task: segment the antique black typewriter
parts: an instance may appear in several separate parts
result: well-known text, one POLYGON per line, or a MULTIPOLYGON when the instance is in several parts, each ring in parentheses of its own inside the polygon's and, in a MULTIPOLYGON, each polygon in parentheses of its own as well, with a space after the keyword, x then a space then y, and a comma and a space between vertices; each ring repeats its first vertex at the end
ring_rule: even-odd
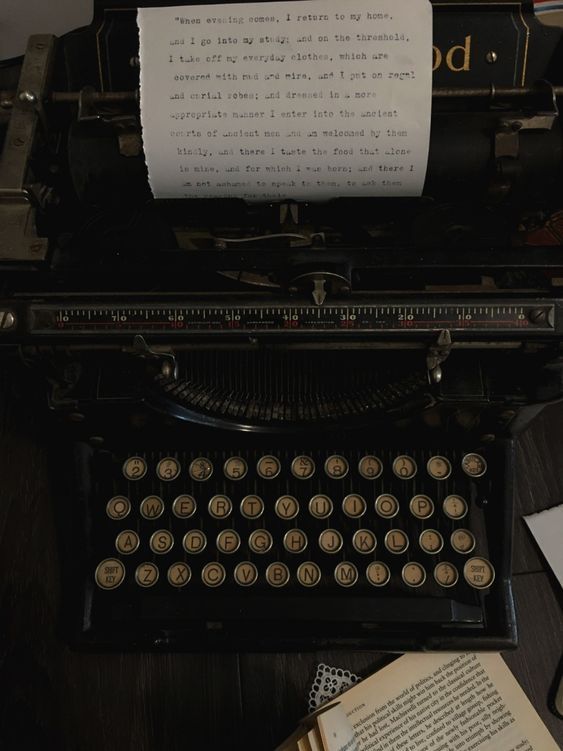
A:
POLYGON ((249 205, 237 200, 154 201, 149 191, 140 135, 138 103, 138 43, 133 5, 99 3, 93 25, 60 38, 32 36, 24 60, 2 68, 0 196, 0 355, 35 385, 31 390, 52 456, 53 504, 59 522, 63 592, 61 623, 71 643, 96 648, 229 649, 314 648, 340 645, 396 650, 506 649, 517 643, 511 581, 514 438, 543 406, 563 396, 563 299, 563 138, 557 105, 563 91, 561 30, 540 25, 529 3, 497 2, 444 2, 435 4, 435 63, 431 146, 424 196, 419 199, 337 199, 325 204, 289 202, 249 205), (466 66, 447 66, 448 50, 461 43, 471 54, 466 66))

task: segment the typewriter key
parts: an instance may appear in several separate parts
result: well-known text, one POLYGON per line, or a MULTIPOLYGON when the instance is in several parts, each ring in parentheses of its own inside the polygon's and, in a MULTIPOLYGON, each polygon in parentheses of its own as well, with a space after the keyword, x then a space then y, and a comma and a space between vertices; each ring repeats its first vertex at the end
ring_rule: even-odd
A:
POLYGON ((408 537, 404 531, 400 529, 391 529, 385 536, 384 543, 388 551, 394 554, 400 554, 406 551, 409 545, 409 541, 408 537))
POLYGON ((451 535, 450 541, 452 546, 458 553, 465 554, 469 553, 474 549, 476 544, 474 535, 469 531, 465 529, 456 529, 451 535))
POLYGON ((434 513, 434 505, 432 500, 427 495, 416 495, 411 500, 409 506, 411 512, 417 519, 427 519, 434 513))
POLYGON ((294 477, 305 480, 311 478, 315 471, 315 463, 313 459, 307 456, 301 455, 292 460, 291 471, 294 477))
POLYGON ((462 459, 462 470, 469 476, 475 478, 483 477, 487 470, 487 464, 485 459, 480 455, 476 453, 471 453, 465 455, 462 459))
POLYGON ((330 554, 337 553, 342 548, 343 540, 341 533, 335 529, 325 529, 319 534, 318 542, 320 549, 324 552, 330 554))
POLYGON ((445 480, 450 476, 452 469, 451 464, 448 459, 442 456, 432 456, 427 463, 427 469, 428 473, 433 479, 440 480, 445 480))
POLYGON ((314 518, 321 519, 329 517, 333 511, 333 502, 327 495, 314 495, 309 502, 309 512, 314 518))
POLYGON ((100 562, 97 567, 95 573, 95 579, 96 583, 100 588, 108 590, 115 589, 123 582, 125 575, 125 568, 123 564, 120 560, 113 558, 107 558, 100 562))
POLYGON ((492 565, 487 559, 480 557, 475 557, 470 559, 465 563, 463 572, 465 579, 470 586, 479 589, 485 589, 492 585, 495 577, 495 571, 492 565))
POLYGON ((315 562, 309 561, 300 564, 297 570, 297 577, 298 581, 302 586, 309 587, 314 587, 320 582, 321 576, 321 571, 319 567, 315 562))
POLYGON ((222 495, 214 495, 209 502, 208 507, 209 514, 216 519, 222 519, 228 517, 232 511, 232 503, 229 497, 222 495))
POLYGON ((173 481, 180 475, 180 463, 175 458, 167 457, 160 460, 156 469, 157 477, 162 481, 173 481))
POLYGON ((258 577, 258 572, 256 567, 251 561, 244 561, 237 564, 234 570, 234 578, 237 584, 241 586, 250 586, 255 583, 258 577))
POLYGON ((408 455, 399 455, 393 462, 392 468, 395 475, 399 478, 405 480, 411 479, 416 475, 417 467, 415 460, 408 455))
POLYGON ((348 461, 343 456, 337 455, 328 456, 324 466, 325 472, 331 479, 340 479, 344 477, 348 474, 349 468, 348 461))
POLYGON ((259 554, 267 553, 272 548, 273 540, 271 533, 267 530, 263 529, 257 529, 250 534, 248 544, 252 552, 259 554))
POLYGON ((369 583, 378 587, 386 585, 390 579, 390 571, 387 565, 380 561, 374 561, 368 565, 366 572, 366 576, 369 583))
POLYGON ((275 504, 275 513, 280 518, 288 520, 295 518, 299 512, 299 502, 292 496, 286 495, 278 498, 275 504))
POLYGON ((135 572, 135 579, 138 585, 147 588, 153 586, 157 581, 159 577, 159 571, 157 566, 151 562, 144 562, 138 566, 135 572))
POLYGON ((201 552, 205 549, 207 542, 206 535, 199 528, 187 531, 183 539, 183 547, 186 552, 192 554, 197 554, 201 552))
POLYGON ((216 541, 216 545, 219 551, 226 554, 230 554, 236 552, 240 546, 241 541, 238 533, 233 529, 224 529, 218 535, 216 541))
POLYGON ((300 529, 294 528, 286 532, 283 539, 283 545, 286 551, 293 553, 301 553, 307 546, 308 541, 305 533, 300 529))
POLYGON ((191 571, 189 566, 183 562, 176 562, 169 567, 167 574, 168 582, 173 586, 179 588, 184 586, 191 580, 191 571))
POLYGON ((164 510, 164 504, 161 498, 157 496, 148 496, 140 503, 140 513, 143 518, 148 519, 155 519, 160 517, 164 510))
POLYGON ((225 568, 219 562, 212 562, 205 564, 200 575, 205 586, 214 587, 220 586, 224 582, 226 575, 225 568))
POLYGON ((377 541, 375 534, 371 530, 365 529, 359 529, 353 534, 352 542, 354 549, 359 553, 367 554, 372 552, 376 549, 377 541))
POLYGON ((255 519, 260 517, 264 511, 264 502, 259 496, 253 495, 248 495, 241 501, 240 510, 242 516, 248 519, 255 519))
POLYGON ((264 479, 273 479, 277 477, 281 470, 281 464, 277 457, 271 455, 267 455, 260 458, 257 463, 256 470, 259 476, 264 479))
POLYGON ((383 468, 382 462, 376 456, 370 455, 366 455, 360 459, 358 466, 358 473, 365 479, 371 480, 376 479, 382 474, 383 468))
POLYGON ((422 565, 416 562, 410 562, 403 567, 402 572, 402 579, 407 586, 414 587, 419 587, 426 581, 426 572, 422 565))
POLYGON ((247 473, 248 469, 246 461, 240 457, 231 457, 225 461, 223 469, 226 478, 232 480, 240 480, 244 478, 247 473))
POLYGON ((138 534, 132 530, 123 530, 118 535, 115 541, 116 550, 124 555, 133 553, 138 549, 140 542, 138 534))
POLYGON ((282 562, 273 562, 266 568, 266 579, 269 584, 274 587, 284 587, 288 582, 290 577, 290 573, 287 565, 282 562))
POLYGON ((172 511, 177 518, 190 518, 195 513, 197 506, 195 499, 189 495, 179 495, 174 501, 172 507, 172 511))
POLYGON ((439 585, 443 587, 450 587, 455 585, 458 580, 458 572, 455 566, 448 562, 441 562, 436 565, 434 571, 434 578, 439 585))
POLYGON ((147 471, 147 465, 145 460, 141 457, 136 456, 126 459, 122 468, 123 474, 126 479, 133 481, 142 479, 145 475, 147 471))
POLYGON ((352 563, 343 560, 342 562, 338 563, 334 571, 334 576, 335 580, 340 586, 347 587, 353 586, 357 582, 358 576, 358 572, 356 566, 352 563))
POLYGON ((342 503, 342 510, 349 518, 360 518, 366 511, 367 506, 365 500, 361 495, 355 494, 349 494, 344 499, 342 503))
POLYGON ((445 515, 451 519, 455 520, 463 518, 467 513, 468 508, 465 500, 463 497, 456 495, 448 495, 443 502, 443 511, 445 515))
POLYGON ((419 535, 419 544, 423 551, 430 554, 438 553, 443 547, 443 539, 441 534, 437 530, 431 529, 426 529, 419 535))
POLYGON ((204 457, 195 458, 190 464, 188 471, 191 478, 196 481, 201 482, 208 480, 213 473, 213 465, 211 461, 204 457))
POLYGON ((112 519, 117 520, 125 518, 130 513, 131 505, 129 499, 123 496, 115 496, 109 500, 106 506, 106 514, 112 519))
POLYGON ((383 518, 392 518, 399 512, 399 504, 395 496, 387 494, 382 494, 376 499, 375 508, 376 513, 383 518))
POLYGON ((174 544, 174 539, 172 533, 168 530, 162 529, 154 532, 151 536, 149 542, 150 549, 156 554, 165 554, 170 551, 174 544))

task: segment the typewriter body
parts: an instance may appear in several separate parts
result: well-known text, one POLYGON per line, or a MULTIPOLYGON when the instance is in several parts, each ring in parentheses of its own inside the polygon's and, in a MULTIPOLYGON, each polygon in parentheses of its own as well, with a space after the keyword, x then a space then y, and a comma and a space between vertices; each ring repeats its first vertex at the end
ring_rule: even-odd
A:
POLYGON ((52 456, 53 502, 60 529, 63 593, 61 624, 72 643, 92 648, 227 649, 316 648, 329 645, 393 650, 510 648, 517 642, 511 583, 514 437, 544 405, 563 396, 562 337, 563 137, 557 99, 563 91, 561 30, 541 26, 528 3, 436 3, 432 134, 425 191, 421 199, 337 199, 328 203, 245 204, 241 201, 152 201, 140 139, 135 9, 99 4, 93 26, 60 38, 32 36, 24 60, 3 89, 0 175, 0 357, 29 375, 52 456))

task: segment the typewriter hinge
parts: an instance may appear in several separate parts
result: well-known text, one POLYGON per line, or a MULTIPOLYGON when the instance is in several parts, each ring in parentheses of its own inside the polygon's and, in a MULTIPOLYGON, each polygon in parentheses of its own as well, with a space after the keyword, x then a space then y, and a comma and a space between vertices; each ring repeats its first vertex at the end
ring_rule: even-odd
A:
POLYGON ((426 363, 429 379, 431 383, 438 384, 441 382, 443 373, 441 365, 445 362, 451 352, 452 344, 451 332, 445 329, 440 331, 439 335, 435 343, 431 344, 427 352, 426 363))
POLYGON ((150 348, 143 336, 137 334, 133 340, 133 344, 131 348, 127 348, 125 351, 132 354, 137 357, 155 362, 159 364, 162 375, 167 378, 178 379, 178 367, 176 358, 172 352, 163 348, 150 348))

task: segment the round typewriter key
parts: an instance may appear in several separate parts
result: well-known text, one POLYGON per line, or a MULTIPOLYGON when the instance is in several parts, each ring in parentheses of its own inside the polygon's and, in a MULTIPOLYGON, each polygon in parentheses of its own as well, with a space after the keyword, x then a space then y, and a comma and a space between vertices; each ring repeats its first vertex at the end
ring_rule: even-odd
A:
POLYGON ((427 463, 427 469, 428 473, 433 479, 440 480, 445 480, 450 476, 452 469, 451 464, 448 459, 442 456, 432 456, 427 463))
POLYGON ((266 568, 266 579, 269 584, 274 587, 284 587, 288 582, 290 577, 290 573, 287 565, 282 562, 273 562, 266 568))
POLYGON ((438 553, 443 547, 443 539, 441 534, 437 530, 431 529, 426 529, 419 535, 419 544, 422 550, 427 553, 432 554, 438 553))
POLYGON ((257 529, 252 532, 249 537, 248 544, 251 551, 258 554, 266 553, 272 548, 273 540, 271 533, 265 529, 257 529))
POLYGON ((366 573, 367 580, 370 584, 377 587, 386 585, 390 579, 390 571, 387 565, 380 561, 374 561, 367 566, 366 573))
POLYGON ((321 519, 329 517, 333 511, 333 502, 327 495, 314 495, 309 502, 309 512, 314 518, 321 519))
POLYGON ((377 514, 383 518, 391 518, 397 515, 399 508, 399 503, 395 496, 388 494, 382 494, 375 500, 375 510, 377 514))
POLYGON ((476 478, 482 477, 487 472, 487 464, 485 459, 480 455, 476 453, 468 453, 462 459, 462 469, 469 477, 476 478))
POLYGON ((115 543, 116 550, 124 555, 133 553, 138 549, 140 542, 138 534, 132 530, 122 530, 117 536, 115 543))
POLYGON ((465 563, 463 571, 465 579, 470 586, 479 589, 484 589, 491 586, 495 577, 495 572, 493 566, 487 559, 480 557, 475 557, 470 559, 465 563))
POLYGON ((150 549, 156 554, 165 554, 170 551, 174 544, 174 539, 172 534, 169 530, 163 529, 154 532, 150 537, 149 544, 150 549))
POLYGON ((341 533, 335 529, 325 529, 319 534, 318 542, 320 549, 324 552, 330 554, 337 553, 342 548, 343 540, 341 533))
POLYGON ((384 543, 388 551, 394 554, 400 554, 406 551, 409 545, 409 541, 408 537, 404 531, 400 529, 391 529, 385 536, 384 543))
POLYGON ((204 584, 209 587, 215 587, 219 586, 224 582, 226 575, 225 568, 219 562, 211 562, 204 565, 201 573, 201 577, 204 584))
POLYGON ((179 588, 184 586, 191 580, 191 571, 189 566, 183 562, 176 562, 169 567, 167 574, 167 578, 170 585, 179 588))
POLYGON ((344 499, 342 503, 342 510, 349 518, 360 518, 366 511, 367 506, 365 500, 361 495, 355 494, 349 494, 344 499))
POLYGON ((346 561, 342 561, 335 566, 334 575, 335 580, 340 586, 347 587, 351 587, 357 582, 358 576, 358 572, 356 567, 353 563, 346 561))
POLYGON ((382 474, 383 468, 382 462, 376 456, 370 455, 366 455, 360 459, 358 466, 358 473, 365 479, 371 480, 376 479, 382 474))
POLYGON ((145 475, 147 471, 147 462, 141 457, 136 456, 126 459, 122 468, 123 474, 126 479, 133 481, 142 479, 145 475))
POLYGON ((283 545, 286 550, 291 553, 301 553, 307 546, 308 541, 305 533, 300 529, 294 528, 286 532, 283 539, 283 545))
POLYGON ((299 512, 299 503, 293 496, 285 495, 278 498, 275 504, 275 513, 280 518, 288 520, 295 518, 299 512))
POLYGON ((139 586, 147 588, 153 586, 157 581, 159 577, 159 571, 157 566, 151 562, 144 562, 138 566, 135 572, 135 581, 139 586))
POLYGON ((422 585, 426 579, 426 572, 422 565, 416 562, 411 562, 404 565, 402 571, 402 579, 407 586, 414 587, 418 587, 422 585))
POLYGON ((123 496, 115 496, 109 500, 106 506, 106 512, 109 518, 116 520, 123 519, 130 513, 131 505, 129 499, 123 496))
POLYGON ((321 571, 319 567, 315 562, 309 561, 300 564, 297 570, 297 577, 298 581, 302 586, 309 587, 314 587, 320 582, 321 576, 321 571))
POLYGON ((248 469, 246 461, 240 457, 231 457, 225 461, 223 469, 226 478, 232 480, 240 480, 244 478, 247 473, 248 469))
POLYGON ((175 458, 169 457, 159 460, 156 470, 157 477, 162 481, 173 481, 179 476, 181 468, 180 467, 180 463, 175 458))
POLYGON ((183 539, 183 547, 186 552, 192 554, 197 554, 201 552, 205 549, 207 542, 206 535, 199 528, 187 531, 183 539))
POLYGON ((125 575, 125 568, 123 564, 120 560, 113 558, 108 558, 101 561, 98 565, 95 571, 95 579, 96 583, 100 588, 108 590, 115 589, 123 582, 125 575))
POLYGON ((415 495, 411 500, 409 504, 410 511, 417 519, 428 519, 434 513, 434 503, 427 495, 415 495))
POLYGON ((183 494, 177 497, 174 501, 172 507, 172 511, 177 518, 190 518, 195 512, 197 507, 195 499, 192 496, 183 494))
POLYGON ((455 520, 463 518, 467 514, 468 508, 466 501, 463 497, 456 495, 448 495, 443 502, 443 511, 445 515, 451 519, 455 520))
POLYGON ((291 471, 294 477, 305 480, 310 478, 314 475, 315 469, 315 463, 313 459, 307 456, 302 455, 293 459, 291 466, 291 471))
POLYGON ((404 455, 400 455, 394 459, 392 467, 394 474, 399 478, 405 480, 411 479, 416 475, 417 469, 416 462, 410 456, 404 455))
POLYGON ((259 496, 253 495, 248 495, 241 501, 240 510, 242 516, 248 519, 255 519, 260 517, 264 511, 264 502, 259 496))
POLYGON ((436 565, 434 569, 434 578, 439 585, 443 587, 450 587, 455 585, 458 580, 458 572, 455 566, 448 562, 441 562, 436 565))
POLYGON ((209 514, 216 519, 222 519, 228 517, 232 511, 232 503, 229 497, 222 495, 214 495, 209 502, 208 507, 209 514))
POLYGON ((226 554, 230 554, 236 552, 240 546, 241 541, 238 533, 233 529, 224 529, 218 535, 216 541, 216 545, 219 551, 226 554))
POLYGON ((276 457, 271 455, 261 456, 257 463, 256 470, 259 476, 264 479, 273 479, 278 476, 281 470, 281 465, 279 459, 276 457))
POLYGON ((451 535, 450 541, 452 546, 456 552, 463 554, 469 553, 474 549, 476 544, 474 535, 469 530, 463 529, 456 529, 451 535))
POLYGON ((140 513, 142 517, 149 520, 159 518, 162 514, 164 510, 164 503, 160 497, 151 495, 143 499, 140 505, 140 513))
POLYGON ((365 529, 359 529, 354 534, 352 540, 353 547, 358 553, 367 554, 372 552, 376 549, 377 542, 375 534, 371 530, 365 529))
POLYGON ((256 567, 251 561, 244 561, 237 564, 234 570, 234 578, 237 584, 241 586, 250 586, 255 583, 258 577, 258 572, 256 567))
POLYGON ((211 461, 203 456, 193 459, 189 466, 188 473, 193 480, 201 482, 208 480, 213 473, 213 465, 211 461))
POLYGON ((333 479, 340 479, 344 477, 348 474, 349 467, 348 462, 343 456, 337 455, 331 455, 325 462, 324 469, 327 476, 333 479))

